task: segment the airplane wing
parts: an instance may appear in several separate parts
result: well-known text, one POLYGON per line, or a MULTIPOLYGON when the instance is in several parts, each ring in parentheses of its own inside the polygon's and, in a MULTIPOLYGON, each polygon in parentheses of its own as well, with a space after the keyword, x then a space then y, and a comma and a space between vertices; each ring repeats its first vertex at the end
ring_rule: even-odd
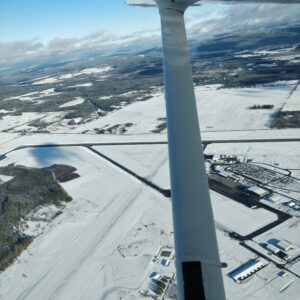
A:
MULTIPOLYGON (((171 2, 186 4, 189 6, 191 5, 195 5, 211 3, 219 3, 236 4, 240 4, 244 3, 245 4, 258 3, 264 4, 262 3, 287 4, 300 4, 300 0, 173 0, 171 2)), ((157 6, 155 0, 125 0, 126 4, 136 6, 150 7, 154 7, 157 6)), ((161 2, 165 1, 166 2, 170 2, 171 0, 163 0, 164 1, 158 0, 161 2)))
POLYGON ((197 2, 202 3, 224 3, 239 4, 243 3, 245 4, 258 3, 265 4, 263 3, 286 4, 295 4, 300 3, 300 0, 202 0, 197 2))
MULTIPOLYGON (((126 4, 136 6, 153 7, 157 6, 155 0, 125 0, 126 4)), ((174 1, 172 0, 172 2, 183 3, 181 4, 186 4, 189 6, 193 5, 200 0, 176 0, 174 1)), ((162 1, 160 0, 160 2, 164 2, 163 1, 167 2, 171 2, 171 0, 164 0, 162 1)))

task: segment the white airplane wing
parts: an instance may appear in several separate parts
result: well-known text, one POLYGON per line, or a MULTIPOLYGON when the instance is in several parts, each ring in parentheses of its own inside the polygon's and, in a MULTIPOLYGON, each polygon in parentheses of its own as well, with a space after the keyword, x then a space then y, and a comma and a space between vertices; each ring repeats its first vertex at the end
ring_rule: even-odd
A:
MULTIPOLYGON (((190 5, 188 6, 192 5, 204 3, 223 3, 234 4, 238 4, 245 3, 243 4, 258 3, 268 3, 289 4, 295 4, 300 3, 300 0, 172 0, 172 2, 176 3, 180 3, 190 5)), ((156 6, 156 4, 155 0, 125 0, 126 4, 131 5, 137 6, 152 7, 156 6)), ((165 1, 166 2, 171 2, 171 0, 158 0, 161 2, 165 1)))

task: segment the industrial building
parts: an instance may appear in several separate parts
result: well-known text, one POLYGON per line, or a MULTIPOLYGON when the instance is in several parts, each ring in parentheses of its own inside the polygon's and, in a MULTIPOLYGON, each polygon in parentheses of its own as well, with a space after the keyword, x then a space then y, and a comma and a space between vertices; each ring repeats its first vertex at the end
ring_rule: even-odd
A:
POLYGON ((237 268, 232 271, 228 274, 235 282, 240 283, 244 281, 246 279, 251 276, 264 267, 268 264, 267 262, 259 259, 251 259, 237 268))
POLYGON ((260 199, 270 194, 270 191, 267 190, 259 187, 255 185, 253 186, 252 186, 248 188, 247 187, 247 192, 250 194, 252 194, 260 198, 260 199))
POLYGON ((280 249, 272 244, 269 243, 267 246, 267 249, 272 253, 270 254, 275 254, 279 253, 280 249))
POLYGON ((286 252, 290 250, 294 249, 294 245, 291 243, 285 240, 280 240, 282 241, 279 241, 276 245, 278 248, 286 252))

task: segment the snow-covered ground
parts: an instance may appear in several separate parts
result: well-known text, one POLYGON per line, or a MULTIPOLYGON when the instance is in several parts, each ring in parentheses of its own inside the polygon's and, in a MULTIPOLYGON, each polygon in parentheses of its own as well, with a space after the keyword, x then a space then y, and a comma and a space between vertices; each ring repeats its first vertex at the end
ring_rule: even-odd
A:
POLYGON ((85 148, 77 147, 73 148, 45 148, 20 150, 10 153, 5 160, 1 161, 1 165, 13 162, 29 166, 41 167, 54 163, 61 163, 71 165, 77 168, 81 177, 66 183, 62 184, 68 193, 73 197, 73 201, 67 205, 62 214, 52 221, 19 258, 17 262, 4 272, 0 274, 0 299, 95 299, 100 297, 104 299, 116 299, 132 292, 140 286, 151 271, 152 258, 160 247, 165 245, 172 246, 170 203, 168 199, 153 191, 117 169, 85 148), (117 249, 122 249, 124 258, 117 249))
POLYGON ((68 88, 72 88, 83 87, 90 87, 94 84, 90 82, 86 83, 77 84, 72 86, 68 86, 68 88))
MULTIPOLYGON (((0 274, 0 300, 23 299, 142 299, 137 290, 146 285, 148 275, 157 267, 152 258, 162 246, 173 246, 171 211, 171 201, 160 194, 82 145, 94 145, 93 148, 163 188, 169 188, 169 177, 167 145, 95 145, 109 143, 167 142, 165 129, 161 134, 150 133, 160 124, 165 116, 163 95, 155 96, 151 99, 125 106, 114 112, 63 134, 42 134, 20 135, 0 132, 0 167, 12 163, 35 167, 41 167, 53 164, 65 164, 75 167, 80 177, 61 185, 74 198, 53 221, 42 219, 51 217, 52 208, 41 208, 28 217, 24 231, 37 236, 27 250, 23 252, 13 265, 0 274), (107 125, 127 124, 134 123, 124 135, 102 134, 79 134, 84 131, 93 132, 94 128, 101 128, 107 125), (67 145, 58 147, 35 147, 15 149, 20 146, 35 146, 45 144, 67 145)), ((219 154, 234 154, 279 167, 291 169, 295 176, 299 174, 299 142, 253 142, 257 140, 295 139, 300 137, 300 129, 275 130, 269 128, 272 113, 283 106, 295 86, 295 82, 283 82, 244 89, 220 89, 216 86, 196 87, 197 103, 203 140, 214 142, 206 147, 206 153, 219 154), (275 107, 270 110, 249 110, 250 105, 271 104, 275 107)), ((216 193, 211 193, 221 259, 229 265, 223 269, 227 298, 231 300, 258 299, 295 299, 300 292, 300 286, 295 276, 290 273, 284 278, 278 275, 279 271, 272 263, 242 284, 235 283, 227 274, 245 262, 256 257, 254 253, 241 246, 237 240, 229 238, 227 231, 234 231, 245 235, 275 220, 277 216, 263 209, 250 209, 216 193), (292 280, 291 285, 283 289, 292 280)), ((287 237, 299 246, 298 238, 293 239, 297 229, 295 222, 281 225, 271 233, 281 238, 288 231, 287 237)), ((46 116, 50 122, 64 116, 51 114, 46 116)), ((295 264, 294 271, 299 271, 299 266, 295 264)))
POLYGON ((281 56, 270 57, 266 58, 268 59, 288 61, 290 63, 295 63, 299 62, 300 58, 300 55, 279 55, 281 56))
POLYGON ((98 119, 80 126, 69 132, 76 133, 80 133, 87 130, 92 132, 96 128, 102 128, 108 124, 111 126, 119 124, 124 124, 129 122, 134 124, 133 126, 129 127, 127 132, 130 134, 148 133, 155 129, 157 124, 159 123, 158 118, 165 116, 164 107, 164 100, 163 96, 159 96, 146 101, 139 102, 123 107, 123 108, 98 119))
POLYGON ((243 88, 229 89, 217 89, 214 87, 209 87, 205 86, 196 88, 197 105, 201 129, 206 131, 231 130, 246 130, 269 129, 272 121, 272 117, 273 113, 280 109, 286 100, 292 87, 287 83, 284 87, 275 87, 271 89, 264 87, 243 88), (254 105, 262 105, 265 104, 275 105, 271 110, 254 110, 248 108, 254 105))
POLYGON ((21 95, 8 98, 4 99, 4 101, 15 100, 26 101, 39 103, 43 101, 42 97, 43 98, 46 97, 53 96, 61 94, 60 92, 55 92, 55 89, 53 88, 49 89, 48 89, 38 92, 33 92, 21 95))
POLYGON ((169 176, 168 153, 167 145, 119 145, 118 147, 112 146, 94 146, 93 148, 139 175, 148 179, 154 183, 162 188, 170 188, 169 176))
POLYGON ((28 122, 22 123, 21 125, 17 125, 11 128, 12 131, 17 132, 21 132, 26 131, 27 133, 31 132, 30 133, 34 132, 38 130, 38 127, 31 125, 31 121, 37 120, 39 121, 38 123, 44 124, 49 126, 47 128, 50 132, 53 125, 53 127, 54 127, 58 126, 56 124, 61 122, 64 118, 66 112, 61 112, 57 111, 59 112, 50 112, 46 113, 41 116, 40 115, 36 118, 33 119, 28 122))
MULTIPOLYGON (((0 166, 13 163, 36 167, 48 166, 54 163, 68 164, 77 168, 80 178, 61 184, 73 198, 72 202, 68 203, 61 214, 50 223, 44 222, 37 228, 35 221, 29 221, 29 231, 38 236, 25 252, 18 258, 17 262, 0 275, 0 299, 70 299, 119 299, 140 299, 137 290, 143 286, 154 267, 152 259, 161 246, 172 246, 170 201, 84 147, 46 147, 22 149, 11 152, 0 162, 0 166)), ((267 282, 276 279, 276 287, 281 287, 285 284, 271 265, 267 267, 263 274, 255 275, 243 285, 237 284, 226 274, 255 255, 224 234, 221 230, 235 230, 242 235, 274 221, 274 214, 262 210, 254 210, 238 204, 212 192, 212 199, 222 260, 228 264, 227 268, 223 269, 227 298, 233 300, 252 299, 254 292, 260 297, 267 295, 260 289, 266 289, 270 299, 282 299, 282 294, 267 284, 263 277, 268 278, 267 282)), ((152 179, 163 168, 166 173, 166 167, 162 160, 167 157, 165 144, 164 145, 96 146, 94 148, 114 159, 122 161, 125 166, 152 179)), ((293 284, 283 295, 290 297, 298 291, 298 284, 293 284)), ((276 148, 269 144, 269 156, 276 155, 276 148)), ((261 149, 266 149, 267 144, 262 144, 261 149)), ((281 149, 282 154, 287 149, 281 149)))
POLYGON ((248 51, 243 51, 235 55, 237 57, 243 58, 256 57, 261 57, 269 61, 270 60, 282 60, 287 61, 290 63, 294 63, 299 62, 300 56, 299 54, 290 54, 290 53, 295 51, 296 47, 297 46, 292 46, 294 47, 290 47, 273 50, 262 50, 250 52, 248 51))
POLYGON ((105 67, 91 68, 87 68, 80 71, 76 73, 73 73, 73 76, 87 75, 96 74, 101 74, 106 73, 112 70, 112 67, 110 66, 103 66, 105 67))
POLYGON ((263 209, 250 209, 244 205, 236 202, 218 193, 210 191, 215 220, 216 224, 222 228, 227 231, 233 231, 238 233, 243 236, 249 234, 257 229, 262 227, 276 220, 277 220, 277 216, 270 212, 263 209))
POLYGON ((283 112, 300 112, 300 85, 298 85, 296 89, 293 92, 291 96, 285 104, 281 110, 283 112))
MULTIPOLYGON (((276 112, 285 107, 293 107, 293 111, 297 109, 298 89, 292 93, 298 81, 282 81, 250 88, 221 89, 219 85, 200 86, 195 89, 200 126, 203 131, 237 131, 269 130, 276 112), (256 105, 269 105, 274 106, 270 109, 248 109, 256 105)), ((106 127, 123 126, 130 123, 132 125, 126 128, 126 134, 148 134, 156 130, 164 123, 165 111, 164 97, 159 91, 153 90, 152 98, 148 100, 139 102, 135 102, 129 105, 120 105, 117 110, 100 117, 94 116, 92 121, 81 125, 71 126, 63 123, 61 119, 56 121, 56 125, 46 129, 52 132, 63 133, 94 133, 106 127)), ((25 101, 41 102, 47 96, 56 95, 53 88, 40 92, 36 92, 19 96, 13 98, 25 101)), ((78 98, 65 103, 60 106, 66 108, 83 103, 83 98, 79 97, 78 98)), ((0 130, 10 129, 12 131, 18 131, 21 129, 1 121, 0 130)), ((119 96, 130 98, 135 96, 135 91, 132 91, 119 96)), ((5 116, 10 118, 13 122, 19 121, 19 116, 5 116)), ((37 128, 27 128, 26 126, 21 130, 35 131, 37 128)), ((104 96, 100 99, 104 101, 111 96, 104 96)), ((160 131, 165 132, 166 128, 160 131)), ((96 70, 106 72, 106 71, 106 70, 96 70)))
POLYGON ((39 85, 56 83, 65 80, 84 75, 101 75, 106 73, 112 70, 112 66, 102 66, 104 67, 93 68, 89 68, 83 69, 80 71, 73 73, 64 74, 59 76, 46 77, 38 78, 31 84, 35 85, 39 85))
POLYGON ((0 174, 0 184, 8 181, 12 179, 13 177, 14 176, 9 176, 0 174))
POLYGON ((40 79, 33 82, 32 84, 35 85, 50 84, 55 83, 59 81, 59 78, 55 77, 49 77, 41 79, 40 79))
POLYGON ((47 113, 41 113, 30 112, 26 113, 23 113, 20 115, 15 116, 11 115, 9 115, 3 116, 1 120, 0 121, 0 131, 12 129, 25 124, 33 121, 34 120, 41 118, 47 115, 47 113))
POLYGON ((59 106, 59 107, 63 108, 66 107, 70 107, 78 105, 83 103, 84 101, 85 100, 81 97, 77 97, 76 99, 69 101, 59 106))
MULTIPOLYGON (((218 85, 196 87, 195 91, 197 100, 197 105, 200 123, 202 131, 246 130, 270 129, 273 114, 279 110, 284 105, 296 83, 297 82, 278 82, 271 85, 260 86, 249 88, 223 89, 218 85), (249 109, 252 105, 274 105, 272 109, 267 110, 249 109)), ((112 113, 93 121, 78 127, 70 132, 79 133, 88 131, 92 133, 95 128, 101 129, 108 124, 111 126, 119 124, 131 123, 135 124, 126 130, 128 134, 135 134, 148 133, 155 129, 161 122, 159 118, 165 117, 165 107, 163 94, 152 98, 146 101, 134 103, 112 113)), ((103 101, 109 97, 102 97, 103 101)))
POLYGON ((4 151, 2 152, 1 150, 3 150, 5 149, 1 149, 1 146, 1 145, 6 144, 6 143, 14 140, 20 137, 20 135, 15 133, 4 133, 0 132, 0 149, 0 153, 6 152, 4 151))

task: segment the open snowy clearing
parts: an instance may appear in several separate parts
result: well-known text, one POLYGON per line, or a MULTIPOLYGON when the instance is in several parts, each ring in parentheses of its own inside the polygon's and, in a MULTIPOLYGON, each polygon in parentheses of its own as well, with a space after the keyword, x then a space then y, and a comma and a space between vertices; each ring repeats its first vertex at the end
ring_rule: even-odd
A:
POLYGON ((44 233, 37 237, 29 247, 20 257, 17 262, 5 272, 0 274, 0 299, 71 299, 95 299, 101 297, 111 299, 128 294, 131 289, 137 289, 148 275, 152 258, 162 244, 172 246, 170 201, 159 194, 143 186, 138 182, 117 169, 85 148, 47 148, 18 150, 8 155, 7 159, 1 161, 1 165, 13 163, 36 167, 47 166, 53 163, 69 164, 77 168, 81 177, 62 185, 74 200, 67 205, 62 214, 46 227, 44 233), (118 247, 123 251, 124 257, 117 251, 118 247))
POLYGON ((87 68, 82 70, 78 72, 73 74, 73 76, 79 76, 84 74, 86 75, 97 74, 101 74, 106 73, 112 70, 112 67, 110 66, 103 66, 105 67, 91 68, 87 68))
MULTIPOLYGON (((269 129, 273 119, 273 114, 279 110, 284 105, 296 83, 297 82, 280 82, 269 85, 250 88, 220 89, 218 85, 196 87, 195 90, 197 101, 197 105, 201 129, 204 131, 239 130, 248 130, 269 129), (248 109, 252 106, 259 105, 273 105, 273 109, 248 109)), ((156 129, 157 126, 162 123, 159 118, 165 117, 165 106, 163 94, 152 98, 146 101, 134 103, 91 122, 78 127, 70 132, 78 133, 87 131, 92 132, 96 128, 100 129, 108 124, 112 126, 129 122, 134 125, 127 129, 127 134, 135 134, 148 133, 156 129)), ((100 98, 104 101, 109 97, 100 98)))
MULTIPOLYGON (((141 145, 131 146, 94 146, 93 148, 139 175, 144 177, 150 180, 154 183, 163 188, 169 188, 169 173, 167 147, 166 145, 141 145), (157 165, 161 165, 161 168, 157 172, 153 172, 157 165)), ((246 235, 257 229, 277 220, 277 216, 274 214, 262 209, 250 209, 219 194, 211 191, 212 202, 216 220, 217 223, 224 229, 237 232, 242 235, 246 235)))
POLYGON ((0 114, 5 114, 14 112, 14 110, 10 110, 0 109, 0 114))
MULTIPOLYGON (((65 299, 119 299, 140 299, 136 291, 143 284, 153 268, 152 258, 161 246, 172 246, 170 201, 84 147, 41 147, 16 150, 8 154, 6 158, 0 162, 0 166, 13 163, 36 167, 48 166, 54 163, 68 164, 77 168, 81 177, 62 185, 73 198, 72 202, 68 203, 62 214, 50 223, 43 224, 41 232, 35 230, 35 224, 29 223, 34 234, 40 234, 29 247, 10 268, 0 274, 0 299, 65 299)), ((237 300, 250 299, 258 287, 265 288, 266 283, 261 277, 256 275, 242 286, 236 284, 226 274, 239 265, 255 256, 219 231, 229 229, 245 234, 273 220, 274 215, 265 211, 253 210, 241 206, 230 200, 224 201, 218 194, 212 193, 213 205, 218 231, 218 238, 222 260, 229 265, 223 270, 228 299, 237 300)), ((106 154, 112 153, 111 157, 122 160, 127 167, 131 166, 143 174, 158 174, 161 169, 165 168, 163 163, 159 162, 166 153, 166 145, 138 145, 136 149, 131 146, 122 146, 119 152, 119 146, 95 146, 100 152, 107 147, 106 154), (113 147, 118 149, 112 152, 113 147), (154 147, 152 153, 150 147, 154 147)), ((273 299, 282 299, 280 292, 267 288, 267 294, 273 299)), ((37 138, 44 136, 46 142, 49 135, 23 136, 42 145, 43 141, 37 138)), ((104 136, 106 140, 118 140, 116 136, 104 136)), ((267 275, 279 280, 273 271, 267 275)), ((132 136, 118 136, 127 139, 138 139, 132 136)), ((66 141, 66 135, 59 135, 61 141, 66 141)), ((293 289, 288 289, 288 298, 292 295, 293 289)), ((81 135, 82 138, 88 140, 89 136, 81 135)), ((138 136, 140 140, 147 136, 138 136)), ((258 292, 259 296, 265 295, 258 292)))
POLYGON ((300 86, 298 85, 294 92, 293 92, 291 96, 281 110, 283 112, 300 112, 300 86))
POLYGON ((272 89, 264 87, 228 89, 220 89, 204 87, 196 87, 195 91, 197 100, 197 105, 201 129, 206 131, 223 130, 246 130, 269 129, 272 121, 272 114, 276 111, 280 109, 287 99, 292 88, 294 87, 287 83, 282 87, 274 86, 272 89), (265 104, 275 106, 269 110, 262 110, 248 109, 252 106, 265 104))
POLYGON ((85 101, 82 97, 77 97, 77 98, 71 101, 69 101, 59 106, 60 108, 69 107, 75 106, 81 104, 85 101))
POLYGON ((139 175, 146 178, 160 187, 165 189, 170 188, 169 174, 168 155, 168 150, 167 145, 121 145, 117 147, 113 146, 94 146, 93 148, 139 175))
POLYGON ((9 176, 0 174, 0 184, 8 181, 12 179, 13 177, 14 176, 9 176))
POLYGON ((2 150, 5 150, 2 147, 2 145, 6 143, 14 140, 20 137, 20 135, 15 133, 6 133, 0 132, 0 155, 2 154, 2 150))
MULTIPOLYGON (((277 82, 251 88, 223 89, 218 85, 204 86, 200 86, 195 88, 200 126, 203 132, 247 130, 253 134, 253 130, 269 130, 273 120, 274 114, 283 107, 293 107, 293 111, 298 109, 296 101, 298 90, 291 94, 295 87, 298 81, 290 81, 288 82, 277 82), (251 109, 249 108, 259 104, 264 105, 273 105, 272 109, 251 109)), ((72 128, 63 124, 59 120, 55 127, 46 128, 52 132, 64 133, 94 133, 106 127, 123 126, 126 134, 148 134, 156 131, 165 132, 165 107, 164 98, 161 93, 154 92, 152 98, 148 100, 118 107, 118 109, 106 115, 84 124, 72 128), (130 123, 130 127, 125 125, 130 123)), ((44 101, 43 98, 47 96, 56 95, 53 88, 43 91, 19 96, 14 98, 22 99, 28 101, 44 101)), ((59 107, 70 107, 81 104, 84 100, 78 96, 78 98, 63 104, 59 107)), ((1 130, 9 129, 14 130, 9 125, 7 129, 5 122, 1 122, 1 130)), ((122 96, 130 97, 134 97, 134 90, 122 96)), ((103 96, 103 102, 110 96, 103 96)), ((29 131, 35 131, 32 127, 29 131)))
POLYGON ((129 122, 134 124, 127 129, 127 133, 132 134, 148 133, 155 129, 159 121, 156 119, 165 116, 164 109, 164 100, 163 96, 158 97, 145 101, 139 102, 123 107, 123 108, 98 119, 85 124, 78 127, 70 132, 75 133, 80 133, 84 131, 89 131, 93 132, 95 128, 102 128, 108 124, 111 126, 115 125, 128 123, 129 122))
POLYGON ((77 84, 72 86, 68 86, 68 88, 72 88, 83 87, 90 87, 94 84, 90 82, 86 83, 77 84))
POLYGON ((37 85, 50 84, 55 83, 61 80, 58 79, 60 78, 54 77, 46 77, 48 78, 41 79, 33 82, 32 85, 37 85))
POLYGON ((277 220, 277 216, 274 214, 264 209, 252 209, 234 201, 220 194, 210 190, 211 200, 216 224, 225 230, 232 231, 236 232, 243 236, 249 234, 254 231, 276 220, 277 220))
MULTIPOLYGON (((36 167, 48 166, 52 164, 65 164, 76 167, 81 177, 61 184, 74 200, 67 204, 62 213, 51 222, 40 220, 40 226, 34 221, 28 221, 28 232, 38 236, 10 268, 0 274, 0 300, 17 299, 141 299, 136 290, 143 286, 154 266, 151 260, 161 246, 172 246, 171 205, 169 200, 85 147, 70 145, 79 144, 147 142, 166 142, 165 129, 161 135, 148 133, 161 123, 164 116, 164 101, 161 95, 147 101, 134 103, 77 129, 70 134, 36 134, 21 136, 1 132, 0 154, 8 153, 0 161, 0 167, 12 163, 36 167), (124 124, 128 122, 134 123, 124 135, 96 134, 76 134, 87 129, 91 131, 105 125, 124 124), (21 145, 70 144, 64 147, 39 147, 13 150, 21 145)), ((246 89, 218 89, 217 85, 196 88, 203 139, 207 141, 240 139, 245 141, 249 139, 300 138, 300 129, 276 130, 268 128, 273 110, 252 112, 248 107, 257 104, 274 104, 274 110, 282 107, 296 83, 277 83, 272 85, 246 89), (232 120, 236 110, 241 116, 232 120)), ((278 276, 278 269, 270 265, 240 286, 226 275, 241 264, 256 256, 234 240, 230 239, 223 230, 233 230, 241 234, 246 234, 273 221, 276 216, 262 209, 252 210, 212 192, 212 199, 222 260, 229 265, 223 269, 227 298, 231 300, 258 299, 294 299, 299 293, 300 285, 295 283, 283 292, 279 292, 294 276, 290 273, 285 279, 278 276)), ((163 188, 169 187, 169 181, 167 145, 105 145, 92 147, 163 188)), ((299 142, 265 143, 250 143, 211 144, 207 146, 206 153, 221 154, 234 154, 281 167, 299 169, 299 142)), ((36 215, 49 214, 46 208, 36 215)), ((294 224, 292 234, 298 230, 294 224)), ((294 270, 298 272, 300 268, 297 264, 294 270)), ((291 230, 282 224, 286 231, 291 230)), ((299 170, 293 170, 295 176, 299 170)))
POLYGON ((47 115, 47 113, 39 113, 31 112, 29 113, 21 113, 23 114, 17 116, 13 116, 9 115, 3 116, 0 122, 0 131, 12 129, 21 125, 23 125, 32 121, 43 117, 47 115))
POLYGON ((41 102, 41 99, 45 97, 53 96, 61 94, 60 92, 55 92, 55 89, 53 88, 49 89, 48 89, 38 92, 34 92, 25 94, 18 96, 11 97, 6 99, 4 99, 4 101, 15 100, 25 101, 34 102, 41 102))
POLYGON ((105 67, 93 68, 87 68, 75 73, 71 73, 65 74, 59 76, 47 77, 42 78, 38 78, 31 84, 35 85, 39 85, 56 83, 65 80, 84 75, 99 75, 104 74, 112 70, 112 67, 110 66, 103 66, 105 67))
MULTIPOLYGON (((51 130, 52 125, 62 121, 63 120, 65 115, 66 115, 66 112, 61 112, 57 111, 59 112, 49 112, 47 113, 42 117, 37 118, 40 124, 49 124, 48 129, 51 130)), ((32 125, 31 122, 27 122, 20 125, 16 126, 14 126, 11 130, 11 131, 16 132, 20 132, 24 131, 33 133, 34 132, 38 130, 38 127, 32 125)))

